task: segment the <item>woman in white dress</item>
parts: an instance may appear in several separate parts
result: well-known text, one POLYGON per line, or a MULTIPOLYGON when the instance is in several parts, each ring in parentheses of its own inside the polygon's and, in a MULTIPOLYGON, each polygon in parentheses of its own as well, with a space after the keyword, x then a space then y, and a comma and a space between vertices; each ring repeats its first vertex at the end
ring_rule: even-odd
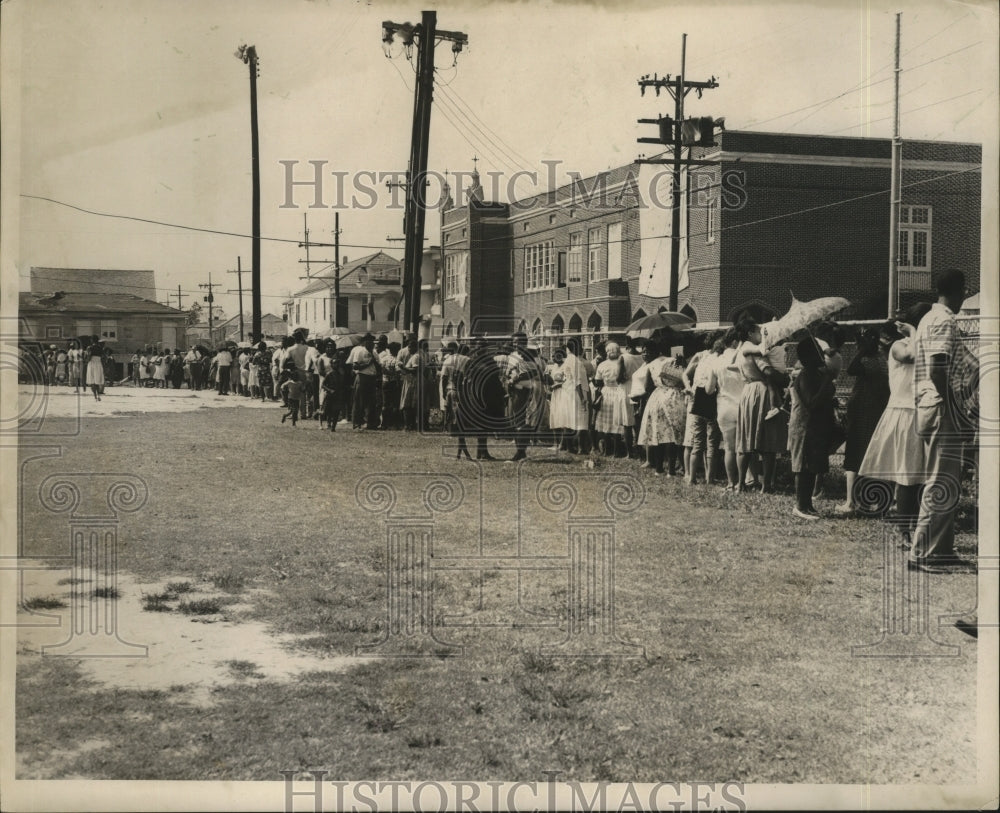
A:
POLYGON ((905 544, 909 544, 914 530, 919 509, 919 492, 925 480, 924 444, 915 429, 914 372, 913 337, 920 321, 930 308, 928 304, 922 303, 908 309, 904 322, 895 323, 897 331, 889 327, 883 328, 883 337, 896 338, 889 350, 888 365, 890 397, 886 407, 880 418, 859 468, 858 475, 894 483, 896 515, 905 544))
POLYGON ((605 348, 606 360, 601 362, 595 371, 594 384, 600 394, 595 417, 595 431, 600 439, 603 435, 605 456, 625 456, 625 429, 634 425, 634 416, 629 395, 629 379, 619 345, 615 342, 608 342, 605 348))
POLYGON ((546 369, 545 374, 546 380, 549 390, 549 416, 548 420, 553 442, 552 451, 557 451, 564 447, 563 433, 566 427, 564 400, 565 396, 563 388, 565 377, 562 367, 565 357, 565 351, 564 347, 557 347, 553 353, 553 359, 546 369))
POLYGON ((563 375, 561 408, 564 437, 571 450, 584 451, 586 433, 589 429, 590 385, 585 363, 580 356, 579 339, 571 338, 566 343, 565 358, 560 368, 563 375))
POLYGON ((654 348, 648 355, 657 354, 647 365, 647 388, 650 392, 644 411, 637 442, 646 448, 646 467, 652 468, 655 474, 663 474, 665 462, 669 476, 676 474, 680 460, 686 422, 686 408, 683 385, 684 368, 671 357, 662 355, 660 348, 654 348))
POLYGON ((151 355, 145 352, 140 353, 138 364, 139 369, 138 373, 139 385, 143 387, 148 387, 152 378, 150 370, 152 362, 151 355))
POLYGON ((90 387, 96 400, 101 401, 100 394, 105 384, 105 380, 102 355, 102 347, 96 343, 88 349, 88 359, 86 369, 86 386, 90 387))
POLYGON ((167 377, 169 366, 169 356, 166 354, 159 354, 154 361, 155 365, 155 370, 153 378, 155 382, 154 386, 158 388, 166 388, 167 384, 167 377))

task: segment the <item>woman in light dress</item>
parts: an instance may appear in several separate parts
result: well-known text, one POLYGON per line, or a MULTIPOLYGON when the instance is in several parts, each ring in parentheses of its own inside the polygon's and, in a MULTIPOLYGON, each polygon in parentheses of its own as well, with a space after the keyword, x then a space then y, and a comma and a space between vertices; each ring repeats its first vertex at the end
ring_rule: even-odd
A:
POLYGON ((565 349, 566 355, 561 368, 563 375, 563 392, 564 426, 570 437, 570 449, 575 448, 582 453, 586 453, 588 445, 587 433, 589 428, 589 417, 591 398, 589 375, 586 363, 582 356, 579 341, 576 337, 567 340, 565 349))
POLYGON ((674 476, 681 461, 686 418, 683 378, 684 367, 671 357, 662 355, 662 349, 650 342, 646 348, 653 347, 647 355, 656 355, 646 366, 647 372, 646 388, 650 393, 645 406, 637 442, 646 448, 646 463, 642 466, 651 468, 655 474, 663 474, 665 462, 668 476, 674 476))
POLYGON ((89 386, 96 400, 101 401, 100 395, 105 384, 105 380, 102 353, 102 347, 98 344, 93 344, 88 350, 88 359, 86 369, 86 386, 89 386))
POLYGON ((70 344, 68 352, 69 378, 69 382, 74 388, 74 392, 79 392, 80 388, 83 383, 84 374, 83 361, 83 352, 77 341, 73 340, 70 344))
POLYGON ((167 371, 169 365, 167 356, 161 353, 157 355, 154 361, 155 368, 153 376, 155 388, 166 388, 167 371))
POLYGON ((603 435, 605 456, 625 456, 625 430, 634 425, 634 416, 629 393, 629 379, 619 345, 615 342, 608 342, 605 348, 606 359, 599 364, 594 374, 594 384, 600 394, 596 412, 594 429, 600 439, 603 435))
POLYGON ((716 360, 717 394, 717 421, 721 432, 728 491, 736 491, 739 479, 736 442, 737 418, 744 382, 736 366, 737 349, 739 341, 735 328, 729 328, 723 339, 724 349, 716 360))
POLYGON ((889 350, 888 367, 890 398, 875 429, 858 471, 859 476, 874 478, 894 483, 896 516, 905 544, 909 544, 914 530, 919 509, 919 492, 925 480, 924 443, 915 430, 915 406, 913 389, 914 371, 913 338, 920 321, 930 308, 928 304, 922 303, 909 308, 904 321, 895 323, 896 331, 883 329, 888 337, 896 337, 889 350))
POLYGON ((767 355, 760 353, 761 330, 754 320, 746 319, 736 327, 742 343, 737 352, 737 367, 745 382, 737 415, 738 492, 745 490, 745 478, 753 458, 759 456, 762 462, 762 493, 773 492, 775 483, 776 455, 787 447, 787 424, 773 415, 780 414, 781 400, 780 393, 788 382, 787 376, 773 366, 767 355))
POLYGON ((551 451, 559 451, 562 445, 562 435, 564 426, 562 402, 563 398, 562 385, 564 381, 564 376, 561 367, 565 357, 564 347, 559 346, 553 352, 552 359, 545 369, 544 374, 544 379, 549 398, 548 421, 552 443, 551 451))

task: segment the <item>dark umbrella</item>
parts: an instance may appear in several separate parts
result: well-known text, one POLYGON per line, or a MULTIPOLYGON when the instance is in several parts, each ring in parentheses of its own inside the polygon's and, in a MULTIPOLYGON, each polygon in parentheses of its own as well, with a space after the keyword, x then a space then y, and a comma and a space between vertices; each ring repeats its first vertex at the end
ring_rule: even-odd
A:
POLYGON ((362 334, 356 333, 352 333, 335 337, 335 344, 338 349, 347 349, 361 344, 362 340, 362 334))
POLYGON ((626 329, 627 336, 634 338, 640 337, 645 338, 650 338, 658 331, 665 329, 680 329, 696 324, 692 318, 683 313, 668 311, 663 311, 658 313, 640 318, 629 325, 626 329))

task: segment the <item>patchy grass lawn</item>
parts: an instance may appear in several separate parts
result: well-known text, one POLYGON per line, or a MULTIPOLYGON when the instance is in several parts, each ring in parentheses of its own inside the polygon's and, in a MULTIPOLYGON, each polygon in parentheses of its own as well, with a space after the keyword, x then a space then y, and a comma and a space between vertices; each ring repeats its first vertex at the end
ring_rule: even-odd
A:
MULTIPOLYGON (((931 635, 960 649, 955 658, 859 658, 851 647, 876 641, 883 626, 883 552, 897 549, 880 522, 857 517, 806 523, 791 517, 791 494, 740 497, 675 479, 648 477, 629 461, 602 461, 589 473, 578 459, 532 449, 532 462, 480 467, 442 452, 442 438, 402 433, 324 433, 310 425, 280 426, 278 407, 85 420, 80 436, 66 441, 61 458, 33 460, 24 465, 25 557, 67 555, 67 518, 44 511, 35 498, 38 483, 55 471, 138 474, 150 489, 147 505, 119 521, 119 567, 142 581, 183 578, 143 597, 145 614, 220 612, 302 637, 299 645, 317 655, 344 656, 387 635, 387 544, 383 517, 360 509, 355 492, 361 478, 376 472, 436 472, 457 476, 465 495, 460 507, 435 519, 433 597, 437 640, 411 647, 427 657, 369 659, 344 672, 312 671, 284 681, 263 677, 252 659, 227 661, 232 683, 218 685, 208 708, 190 701, 183 683, 164 691, 125 690, 89 680, 75 662, 23 654, 19 657, 16 719, 19 778, 277 780, 279 770, 327 768, 333 777, 395 780, 429 777, 542 780, 549 770, 575 780, 909 783, 975 782, 976 642, 953 628, 952 617, 976 609, 974 574, 930 577, 931 635), (559 657, 557 644, 566 636, 569 583, 565 571, 440 568, 447 556, 567 555, 566 515, 539 510, 535 493, 544 476, 582 474, 577 514, 606 511, 589 489, 596 477, 635 475, 647 489, 644 503, 614 524, 614 620, 627 657, 559 657), (194 584, 210 584, 227 596, 191 599, 194 584)), ((962 505, 960 553, 975 554, 974 504, 962 505)), ((833 476, 826 508, 843 495, 843 479, 833 476)), ((511 444, 495 443, 494 455, 511 456, 511 444)))

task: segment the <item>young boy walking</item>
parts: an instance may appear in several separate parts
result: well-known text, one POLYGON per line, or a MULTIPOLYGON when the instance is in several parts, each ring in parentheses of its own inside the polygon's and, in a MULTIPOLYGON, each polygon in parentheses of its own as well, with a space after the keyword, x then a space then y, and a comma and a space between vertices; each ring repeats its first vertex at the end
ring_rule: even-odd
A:
POLYGON ((284 423, 288 417, 291 417, 293 426, 297 426, 297 419, 299 412, 299 403, 302 396, 302 391, 303 385, 299 380, 294 367, 294 363, 289 360, 286 363, 285 372, 290 374, 281 385, 280 389, 286 404, 289 411, 282 415, 281 422, 284 423))

